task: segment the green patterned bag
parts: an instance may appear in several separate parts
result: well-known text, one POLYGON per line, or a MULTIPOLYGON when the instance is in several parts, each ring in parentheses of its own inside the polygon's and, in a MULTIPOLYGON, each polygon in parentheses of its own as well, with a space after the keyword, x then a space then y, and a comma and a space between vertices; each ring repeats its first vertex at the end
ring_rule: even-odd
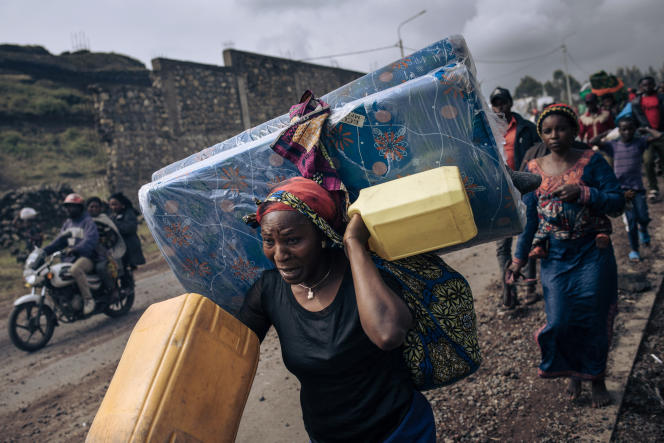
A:
POLYGON ((463 276, 451 268, 435 253, 426 253, 390 262, 377 256, 373 257, 376 266, 392 275, 403 286, 402 296, 415 316, 415 325, 408 333, 403 349, 404 357, 416 387, 420 391, 432 389, 453 383, 477 371, 481 361, 473 299, 469 284, 463 276))

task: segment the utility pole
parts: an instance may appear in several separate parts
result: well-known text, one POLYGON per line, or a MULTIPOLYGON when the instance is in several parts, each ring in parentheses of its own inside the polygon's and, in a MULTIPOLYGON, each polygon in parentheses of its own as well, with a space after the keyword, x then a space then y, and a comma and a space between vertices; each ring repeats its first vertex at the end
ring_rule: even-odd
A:
POLYGON ((567 53, 567 49, 566 44, 563 43, 561 47, 562 49, 564 60, 564 66, 566 86, 566 90, 568 102, 568 105, 572 106, 573 105, 569 78, 568 68, 567 53))
POLYGON ((404 21, 399 24, 397 29, 398 37, 398 45, 400 49, 401 58, 404 58, 404 51, 402 39, 400 34, 400 30, 403 25, 426 13, 426 10, 425 10, 420 11, 420 12, 404 21))

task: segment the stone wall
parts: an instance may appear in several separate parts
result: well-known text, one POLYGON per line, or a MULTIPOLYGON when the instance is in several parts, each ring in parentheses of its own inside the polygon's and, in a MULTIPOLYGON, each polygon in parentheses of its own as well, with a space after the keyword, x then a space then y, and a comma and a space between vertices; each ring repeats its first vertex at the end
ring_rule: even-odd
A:
POLYGON ((236 78, 232 69, 202 64, 164 59, 155 59, 153 62, 154 86, 162 90, 168 116, 168 123, 175 135, 179 136, 185 134, 210 135, 219 136, 229 132, 238 132, 243 130, 236 78))
POLYGON ((149 181, 152 172, 150 165, 167 156, 166 141, 172 138, 170 130, 167 126, 161 98, 154 88, 137 85, 106 85, 103 89, 99 87, 94 88, 95 98, 95 111, 97 119, 97 128, 101 141, 107 149, 108 158, 107 175, 110 193, 118 190, 133 191, 139 183, 149 181))
POLYGON ((362 73, 304 63, 233 50, 225 50, 223 67, 159 58, 152 61, 151 84, 136 80, 121 85, 108 83, 98 84, 90 89, 94 93, 96 122, 100 138, 107 148, 109 157, 108 178, 110 192, 121 191, 136 200, 139 187, 149 181, 153 171, 231 137, 244 130, 286 113, 291 105, 297 102, 304 90, 310 89, 320 96, 359 77, 362 73))
POLYGON ((362 73, 333 68, 246 52, 231 50, 224 50, 224 64, 233 69, 240 83, 240 92, 246 96, 249 118, 246 128, 255 126, 280 115, 287 113, 289 107, 297 102, 305 90, 310 88, 318 97, 331 91, 363 75, 362 73))

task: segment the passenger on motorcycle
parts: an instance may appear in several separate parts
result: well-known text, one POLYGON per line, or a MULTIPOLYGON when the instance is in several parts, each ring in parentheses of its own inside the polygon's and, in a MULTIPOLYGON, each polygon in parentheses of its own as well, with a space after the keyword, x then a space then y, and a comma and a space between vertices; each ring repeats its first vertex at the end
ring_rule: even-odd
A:
POLYGON ((117 279, 117 274, 122 265, 122 258, 126 251, 126 246, 122 237, 118 229, 109 216, 102 211, 103 203, 99 197, 94 196, 87 199, 86 204, 87 211, 96 224, 99 235, 99 241, 96 248, 97 256, 97 260, 95 263, 95 270, 101 279, 112 299, 117 299, 118 294, 117 279))
POLYGON ((127 250, 123 258, 123 265, 127 268, 134 270, 139 265, 145 264, 145 259, 143 255, 140 241, 137 234, 137 228, 138 224, 137 217, 137 212, 134 208, 130 200, 122 193, 115 193, 110 196, 109 201, 109 205, 112 211, 112 219, 122 236, 125 242, 127 250))
POLYGON ((93 311, 95 306, 86 277, 86 273, 92 272, 94 268, 94 262, 97 258, 96 249, 99 237, 96 224, 85 210, 83 198, 79 194, 71 193, 64 199, 64 205, 69 217, 64 223, 58 236, 53 242, 44 248, 46 255, 64 249, 64 261, 73 262, 70 272, 75 280, 81 295, 77 295, 72 301, 72 307, 77 310, 83 310, 83 315, 88 315, 93 311))

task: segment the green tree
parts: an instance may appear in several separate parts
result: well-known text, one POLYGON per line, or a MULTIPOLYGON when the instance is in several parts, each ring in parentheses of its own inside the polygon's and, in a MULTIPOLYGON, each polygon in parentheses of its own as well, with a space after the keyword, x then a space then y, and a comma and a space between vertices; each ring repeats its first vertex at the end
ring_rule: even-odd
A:
POLYGON ((542 95, 543 89, 543 85, 539 81, 534 78, 530 76, 524 76, 520 81, 520 82, 516 88, 514 94, 515 98, 536 97, 542 95))
POLYGON ((629 67, 619 67, 616 71, 615 76, 622 79, 626 87, 637 88, 639 79, 643 77, 643 75, 639 68, 635 66, 629 67))
MULTIPOLYGON (((565 75, 562 70, 559 69, 554 71, 552 80, 545 82, 544 87, 546 94, 553 97, 556 102, 567 101, 567 95, 565 75)), ((572 75, 569 76, 570 88, 573 99, 579 95, 581 85, 572 75)))

